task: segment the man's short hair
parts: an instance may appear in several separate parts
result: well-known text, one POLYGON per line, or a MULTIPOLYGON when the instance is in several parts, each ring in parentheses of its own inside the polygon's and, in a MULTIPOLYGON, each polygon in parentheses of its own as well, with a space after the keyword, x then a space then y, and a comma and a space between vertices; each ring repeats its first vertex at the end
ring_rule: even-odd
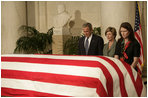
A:
POLYGON ((89 27, 90 30, 94 30, 92 28, 92 24, 90 23, 84 23, 82 26, 82 28, 89 27))

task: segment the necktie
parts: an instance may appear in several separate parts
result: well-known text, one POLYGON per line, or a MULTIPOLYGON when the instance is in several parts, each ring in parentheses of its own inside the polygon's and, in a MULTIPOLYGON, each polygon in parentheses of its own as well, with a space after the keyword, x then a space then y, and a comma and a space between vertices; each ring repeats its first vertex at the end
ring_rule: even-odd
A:
POLYGON ((88 48, 89 41, 88 43, 88 39, 87 37, 85 44, 86 55, 88 54, 88 50, 89 46, 88 48))

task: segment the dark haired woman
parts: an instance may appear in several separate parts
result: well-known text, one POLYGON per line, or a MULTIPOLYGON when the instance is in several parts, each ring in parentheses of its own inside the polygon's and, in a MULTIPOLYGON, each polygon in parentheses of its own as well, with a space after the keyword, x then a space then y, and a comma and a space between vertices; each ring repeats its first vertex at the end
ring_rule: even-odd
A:
POLYGON ((134 36, 134 32, 132 27, 131 24, 127 23, 129 22, 125 22, 121 24, 119 31, 119 33, 121 37, 118 41, 116 45, 115 54, 115 56, 114 57, 118 59, 122 60, 129 64, 134 68, 136 68, 136 66, 138 63, 138 62, 140 55, 140 45, 137 40, 136 40, 134 36))
POLYGON ((108 41, 109 42, 105 44, 103 50, 103 55, 106 56, 114 57, 116 44, 116 39, 115 41, 116 36, 117 32, 116 34, 116 29, 113 27, 108 27, 105 32, 105 36, 107 37, 108 41))

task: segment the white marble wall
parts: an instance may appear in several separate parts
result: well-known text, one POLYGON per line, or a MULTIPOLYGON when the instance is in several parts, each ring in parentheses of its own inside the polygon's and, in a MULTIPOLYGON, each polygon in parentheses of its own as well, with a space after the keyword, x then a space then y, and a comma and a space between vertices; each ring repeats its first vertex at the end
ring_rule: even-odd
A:
POLYGON ((120 38, 119 33, 118 35, 119 28, 122 22, 127 22, 131 23, 132 27, 134 27, 135 15, 135 2, 127 2, 123 1, 117 2, 108 2, 102 1, 101 4, 101 28, 102 32, 101 32, 102 34, 101 35, 104 39, 105 44, 107 41, 107 40, 105 36, 105 30, 110 26, 115 27, 117 32, 117 35, 116 39, 120 38))
POLYGON ((24 24, 25 26, 26 22, 26 2, 20 1, 22 2, 15 1, 17 2, 11 1, 2 1, 1 4, 1 12, 2 10, 1 15, 1 54, 12 54, 16 46, 16 41, 19 37, 18 31, 17 31, 20 26, 24 24))
POLYGON ((92 23, 94 27, 99 27, 101 25, 100 16, 100 2, 93 1, 93 2, 88 1, 82 2, 84 1, 71 1, 69 2, 65 1, 61 2, 57 1, 55 2, 47 2, 48 14, 47 12, 48 18, 48 24, 49 26, 47 27, 51 27, 53 23, 53 18, 57 13, 57 5, 60 4, 64 4, 66 7, 66 11, 72 16, 70 20, 71 20, 69 24, 69 29, 73 36, 74 35, 80 35, 81 31, 82 32, 81 28, 83 23, 88 22, 92 23))
POLYGON ((81 28, 83 23, 87 22, 91 22, 92 23, 94 27, 99 27, 101 25, 100 16, 100 2, 92 1, 94 2, 84 1, 86 2, 80 1, 68 1, 70 2, 64 1, 53 1, 41 2, 35 1, 37 2, 30 2, 29 0, 28 5, 29 9, 30 8, 32 7, 31 11, 28 11, 28 19, 33 19, 33 22, 29 21, 28 20, 29 25, 33 26, 33 25, 41 32, 47 32, 48 29, 52 27, 53 27, 53 19, 56 14, 57 16, 57 6, 60 4, 64 4, 66 6, 66 10, 72 17, 71 16, 71 21, 74 21, 75 23, 74 25, 70 25, 69 23, 69 27, 73 35, 79 35, 81 32, 81 28), (35 13, 35 16, 31 14, 34 13, 35 13), (34 16, 34 20, 33 18, 34 16))
MULTIPOLYGON (((27 4, 27 18, 26 15, 26 2, 22 1, 20 2, 2 1, 2 53, 13 53, 13 51, 15 47, 15 43, 17 39, 19 36, 17 32, 18 27, 23 24, 26 24, 26 19, 29 26, 34 26, 38 30, 45 33, 48 31, 47 30, 53 26, 53 18, 57 13, 57 5, 62 4, 66 5, 66 11, 72 16, 70 21, 74 22, 74 26, 73 23, 69 24, 69 29, 73 36, 74 35, 79 35, 81 32, 81 27, 84 22, 90 22, 95 27, 101 26, 102 36, 106 44, 107 40, 104 34, 105 31, 108 26, 114 26, 118 32, 120 24, 125 21, 127 21, 131 23, 134 28, 135 12, 135 1, 130 2, 126 1, 113 2, 109 1, 41 1, 28 1, 27 4), (9 46, 13 48, 8 48, 9 46), (3 40, 7 40, 8 41, 3 41, 3 40)), ((146 17, 147 9, 146 11, 147 6, 146 2, 140 2, 142 15, 142 22, 143 32, 145 32, 148 30, 146 29, 147 25, 146 21, 147 15, 146 17)), ((144 43, 145 55, 146 53, 146 33, 143 34, 144 43)), ((119 34, 118 34, 116 39, 120 38, 119 37, 119 34)))

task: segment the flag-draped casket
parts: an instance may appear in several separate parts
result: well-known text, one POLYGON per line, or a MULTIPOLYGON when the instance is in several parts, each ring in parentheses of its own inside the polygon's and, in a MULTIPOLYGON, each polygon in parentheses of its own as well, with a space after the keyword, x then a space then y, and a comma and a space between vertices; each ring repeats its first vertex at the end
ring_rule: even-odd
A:
POLYGON ((35 97, 39 96, 44 97, 42 96, 51 97, 60 97, 73 96, 80 97, 85 96, 83 97, 114 96, 118 97, 121 96, 146 96, 146 90, 144 86, 141 78, 134 69, 124 62, 122 62, 117 59, 109 57, 101 56, 78 56, 56 55, 39 55, 12 54, 8 55, 2 55, 1 58, 1 95, 4 96, 27 97, 35 97))

